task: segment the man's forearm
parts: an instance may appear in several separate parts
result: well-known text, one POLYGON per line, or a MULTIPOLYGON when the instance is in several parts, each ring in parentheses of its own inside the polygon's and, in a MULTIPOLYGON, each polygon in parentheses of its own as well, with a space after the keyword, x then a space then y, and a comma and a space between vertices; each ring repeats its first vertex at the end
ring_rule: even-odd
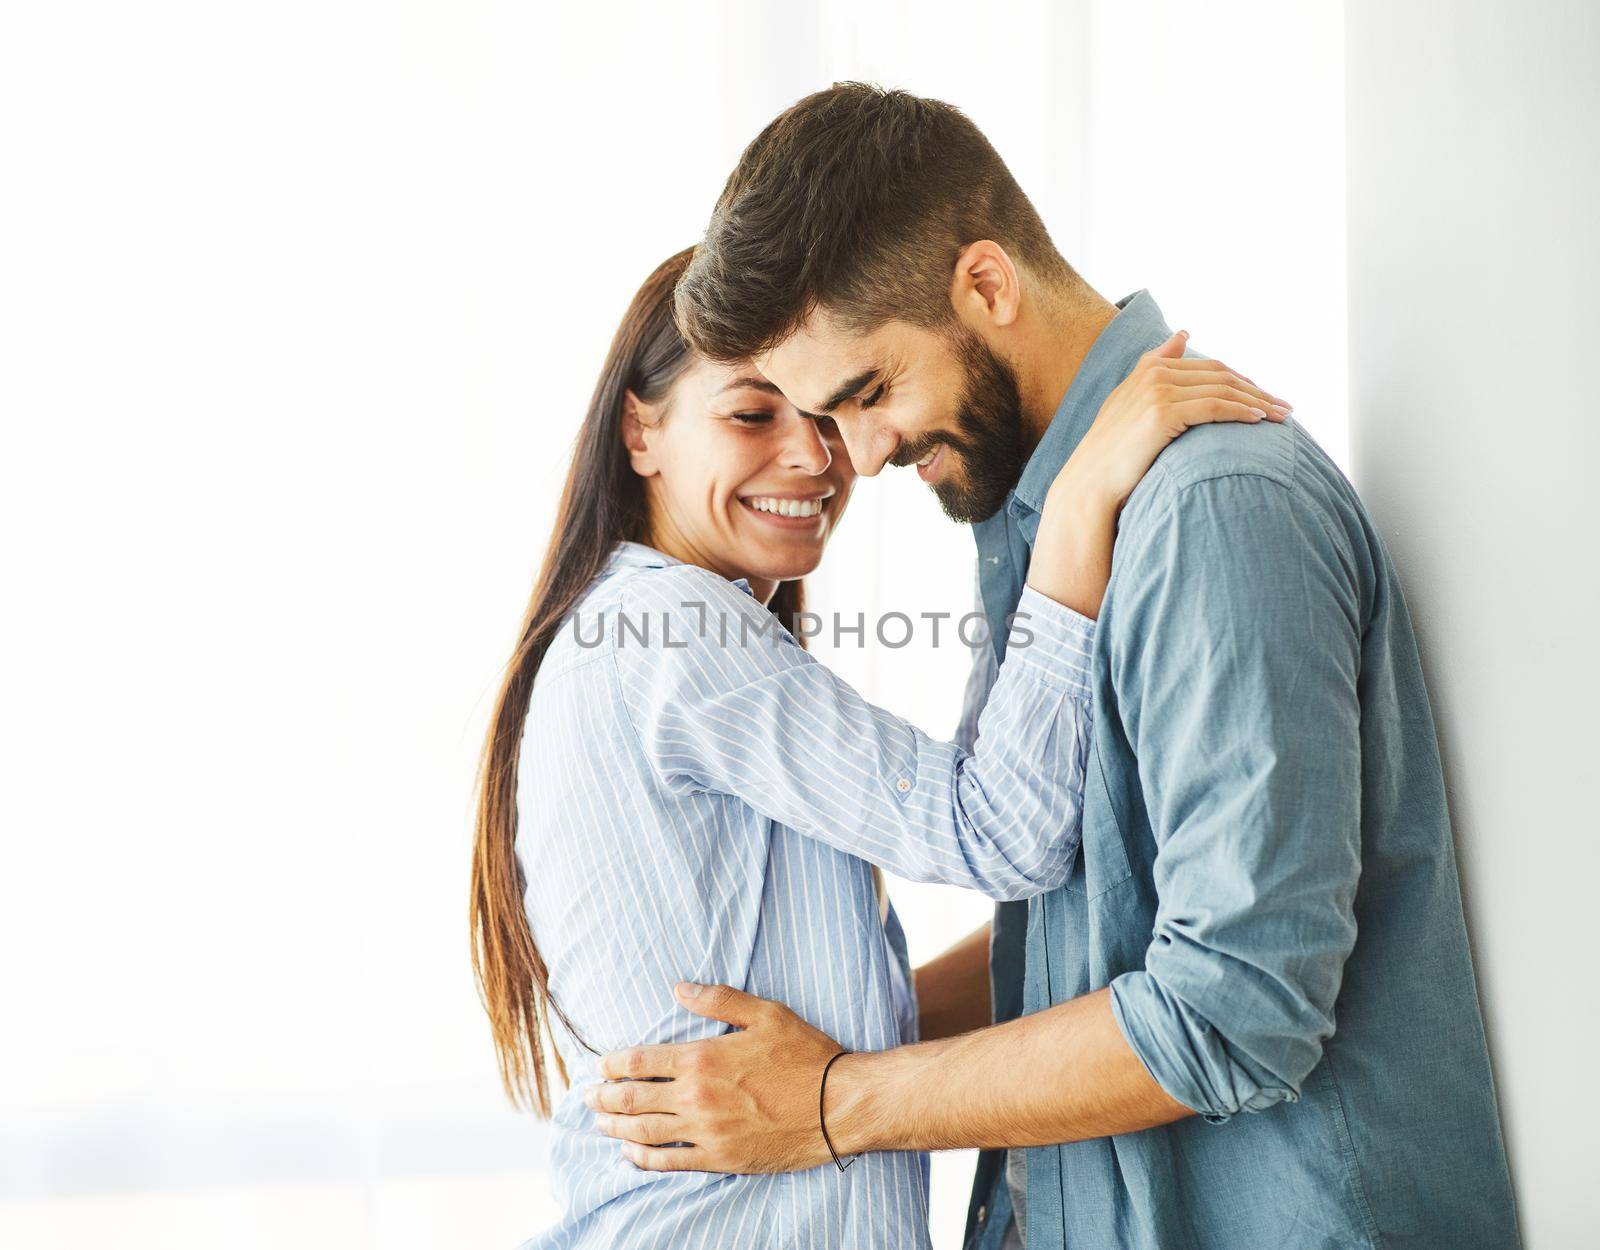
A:
POLYGON ((989 968, 990 925, 986 924, 938 956, 915 969, 914 975, 919 1017, 919 1036, 924 1040, 946 1038, 987 1026, 991 1021, 989 968))
POLYGON ((1108 988, 1055 1007, 980 1031, 883 1052, 847 1055, 835 1064, 828 1080, 826 1120, 837 1149, 851 1154, 880 1150, 926 1150, 1046 1145, 1136 1131, 1194 1114, 1159 1087, 1123 1038, 1112 1015, 1108 988))

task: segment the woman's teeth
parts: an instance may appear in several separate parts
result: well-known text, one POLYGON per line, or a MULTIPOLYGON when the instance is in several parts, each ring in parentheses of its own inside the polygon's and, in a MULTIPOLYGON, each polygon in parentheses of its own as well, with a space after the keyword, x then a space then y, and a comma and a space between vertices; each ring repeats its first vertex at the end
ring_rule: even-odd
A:
POLYGON ((745 502, 755 510, 789 517, 806 517, 819 515, 822 510, 822 502, 821 498, 807 499, 779 499, 767 497, 746 497, 745 502))

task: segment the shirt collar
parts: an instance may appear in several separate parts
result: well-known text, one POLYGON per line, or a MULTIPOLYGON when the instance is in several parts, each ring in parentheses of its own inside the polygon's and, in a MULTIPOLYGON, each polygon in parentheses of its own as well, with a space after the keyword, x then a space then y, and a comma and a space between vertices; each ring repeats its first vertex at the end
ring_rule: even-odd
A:
POLYGON ((1023 470, 1013 494, 1013 504, 1040 513, 1048 489, 1093 422, 1106 397, 1129 374, 1141 355, 1172 336, 1159 308, 1147 290, 1141 290, 1117 302, 1120 311, 1093 342, 1046 431, 1023 470))
MULTIPOLYGON (((613 549, 607 564, 608 571, 624 568, 664 568, 686 563, 645 544, 625 540, 618 543, 613 549)), ((753 596, 753 592, 747 579, 741 578, 731 579, 733 585, 753 596)))
POLYGON ((663 568, 683 562, 645 544, 625 540, 615 544, 608 562, 608 568, 663 568))

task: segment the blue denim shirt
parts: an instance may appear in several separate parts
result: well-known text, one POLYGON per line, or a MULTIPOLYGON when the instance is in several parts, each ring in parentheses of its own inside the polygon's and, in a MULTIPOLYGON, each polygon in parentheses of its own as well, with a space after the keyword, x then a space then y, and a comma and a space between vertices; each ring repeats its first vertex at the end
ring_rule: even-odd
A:
MULTIPOLYGON (((997 1013, 1033 1012, 1109 985, 1120 1031, 1157 1083, 1199 1115, 1143 1132, 1027 1151, 1028 1246, 1216 1250, 1402 1246, 1467 1249, 1520 1244, 1461 904, 1439 755, 1410 620, 1389 555, 1349 482, 1293 420, 1283 424, 1201 426, 1170 445, 1131 497, 1122 515, 1092 660, 1095 712, 1079 860, 1064 887, 998 914, 992 967, 997 1013)), ((1000 658, 1046 491, 1110 391, 1169 331, 1148 293, 1132 295, 1094 345, 1003 510, 976 528, 980 596, 1000 658)), ((967 1245, 994 1245, 1010 1204, 995 1154, 980 1165, 967 1245)))

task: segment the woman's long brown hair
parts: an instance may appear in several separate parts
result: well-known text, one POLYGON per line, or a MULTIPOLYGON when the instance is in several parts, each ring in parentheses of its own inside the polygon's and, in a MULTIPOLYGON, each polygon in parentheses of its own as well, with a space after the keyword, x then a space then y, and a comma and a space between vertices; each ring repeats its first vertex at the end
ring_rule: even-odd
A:
MULTIPOLYGON (((515 853, 519 755, 536 674, 557 631, 622 540, 649 542, 649 517, 642 480, 631 469, 622 438, 622 418, 627 391, 651 404, 662 401, 693 359, 673 321, 673 291, 693 252, 687 248, 657 267, 635 295, 612 341, 575 445, 552 537, 493 710, 480 767, 471 878, 470 918, 473 969, 490 1021, 502 1082, 510 1101, 548 1117, 551 1106, 544 1045, 552 1014, 576 1038, 578 1033, 550 994, 548 970, 534 939, 524 906, 525 881, 515 853)), ((803 607, 803 585, 799 580, 780 583, 769 607, 792 632, 803 607)))

